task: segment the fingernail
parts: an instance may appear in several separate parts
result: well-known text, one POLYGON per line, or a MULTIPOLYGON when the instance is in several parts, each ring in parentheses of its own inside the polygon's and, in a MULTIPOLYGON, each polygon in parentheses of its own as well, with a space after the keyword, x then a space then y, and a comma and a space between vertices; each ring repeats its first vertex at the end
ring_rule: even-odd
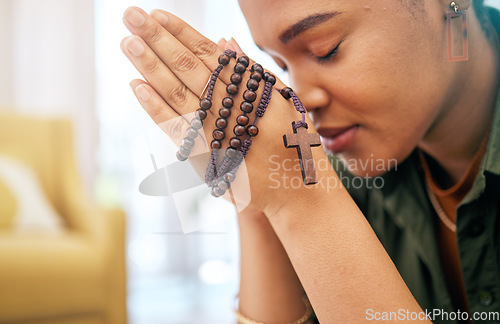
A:
POLYGON ((159 24, 164 25, 168 22, 168 16, 159 10, 153 10, 151 13, 151 15, 159 24))
POLYGON ((151 95, 146 86, 147 85, 141 84, 135 88, 135 92, 141 101, 146 102, 150 99, 151 95))
POLYGON ((139 56, 143 54, 145 49, 143 44, 135 37, 131 36, 132 37, 127 38, 125 42, 125 45, 128 50, 135 56, 139 56))
POLYGON ((126 10, 125 15, 124 15, 126 20, 132 25, 136 27, 138 27, 142 26, 145 22, 146 18, 144 17, 143 13, 136 8, 130 8, 126 10))

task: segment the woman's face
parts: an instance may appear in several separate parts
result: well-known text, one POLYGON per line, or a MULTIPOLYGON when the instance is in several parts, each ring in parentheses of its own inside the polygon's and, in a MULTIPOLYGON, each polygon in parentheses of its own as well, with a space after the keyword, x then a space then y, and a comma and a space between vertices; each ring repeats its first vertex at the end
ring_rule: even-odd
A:
POLYGON ((445 5, 436 0, 417 1, 415 6, 406 7, 403 2, 411 3, 407 0, 318 0, 314 1, 292 0, 240 0, 240 4, 256 44, 275 59, 280 66, 288 71, 292 88, 296 91, 309 111, 327 149, 337 153, 353 173, 359 176, 377 176, 407 157, 434 125, 446 108, 444 103, 450 98, 449 84, 455 73, 447 59, 444 13, 445 5))

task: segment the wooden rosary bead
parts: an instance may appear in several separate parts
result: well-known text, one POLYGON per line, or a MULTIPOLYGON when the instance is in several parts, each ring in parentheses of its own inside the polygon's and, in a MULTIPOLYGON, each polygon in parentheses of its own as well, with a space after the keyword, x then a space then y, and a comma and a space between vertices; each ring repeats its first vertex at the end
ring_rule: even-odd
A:
POLYGON ((275 85, 276 81, 276 77, 273 75, 271 74, 268 76, 266 81, 270 83, 271 85, 275 85))
POLYGON ((212 196, 216 197, 220 197, 220 196, 224 195, 225 191, 217 186, 215 186, 214 188, 213 186, 212 193, 211 191, 212 196))
POLYGON ((241 111, 245 112, 246 113, 251 113, 253 109, 254 108, 252 103, 244 101, 244 102, 241 103, 240 107, 241 111))
POLYGON ((231 83, 236 84, 240 84, 242 80, 242 75, 237 73, 233 73, 230 78, 231 83))
POLYGON ((251 71, 254 72, 252 71, 258 72, 262 75, 264 74, 264 70, 262 66, 260 64, 256 63, 255 62, 252 66, 251 71))
POLYGON ((217 140, 213 140, 211 143, 211 147, 214 151, 215 150, 221 149, 222 146, 221 141, 217 140))
POLYGON ((221 54, 218 59, 219 64, 221 64, 225 66, 230 62, 230 58, 229 56, 225 54, 221 54))
POLYGON ((238 125, 236 125, 233 130, 233 132, 236 136, 240 136, 244 135, 246 130, 244 126, 238 125))
POLYGON ((255 91, 257 90, 259 86, 259 82, 253 79, 249 79, 247 83, 247 88, 250 90, 255 91))
POLYGON ((220 117, 225 118, 229 118, 231 114, 231 110, 227 108, 221 108, 219 111, 219 113, 220 117))
POLYGON ((290 99, 291 97, 291 92, 293 91, 290 87, 286 87, 282 89, 281 90, 280 92, 282 96, 286 99, 290 99))
POLYGON ((180 161, 184 161, 188 159, 188 156, 185 156, 183 155, 178 151, 176 154, 177 159, 180 161))
POLYGON ((217 128, 221 129, 225 129, 226 128, 228 123, 226 119, 224 118, 218 118, 215 123, 217 128))
POLYGON ((230 187, 230 186, 229 182, 225 181, 226 180, 221 180, 220 182, 219 180, 218 187, 225 191, 229 189, 230 187))
POLYGON ((245 115, 241 115, 237 117, 236 121, 238 125, 245 126, 247 125, 249 121, 249 117, 245 115))
POLYGON ((238 86, 234 84, 229 84, 226 89, 228 94, 233 95, 237 94, 238 90, 238 86))
POLYGON ((226 151, 226 155, 227 157, 232 159, 232 158, 236 157, 237 152, 238 151, 232 148, 227 148, 226 151))
POLYGON ((252 102, 256 100, 257 96, 256 92, 255 92, 251 90, 245 90, 244 94, 243 92, 243 97, 245 101, 250 102, 252 102))
POLYGON ((197 137, 198 133, 199 132, 195 129, 191 127, 186 131, 187 138, 188 137, 193 139, 197 137))
POLYGON ((245 66, 246 69, 249 65, 250 60, 249 59, 246 55, 241 55, 243 56, 238 57, 237 62, 240 63, 245 66))
POLYGON ((213 131, 213 138, 217 140, 223 140, 225 138, 225 134, 224 131, 217 129, 213 131))
POLYGON ((190 149, 186 148, 182 146, 180 148, 179 146, 179 151, 178 151, 182 156, 186 156, 186 157, 190 155, 190 149))
POLYGON ((201 120, 202 120, 206 119, 207 115, 207 112, 204 110, 200 108, 201 109, 198 109, 195 113, 195 117, 201 120))
POLYGON ((272 75, 268 72, 264 72, 263 75, 262 74, 264 80, 267 81, 269 76, 272 75))
POLYGON ((233 148, 237 150, 241 147, 241 140, 235 137, 234 137, 230 139, 229 145, 233 148))
POLYGON ((262 74, 259 72, 252 72, 250 76, 250 79, 252 79, 258 82, 260 82, 262 79, 262 74))
POLYGON ((234 67, 234 72, 241 74, 242 74, 246 71, 246 67, 242 64, 241 63, 237 63, 234 67))
POLYGON ((229 172, 225 174, 223 178, 225 178, 223 179, 229 182, 233 182, 235 180, 236 176, 234 172, 229 172))
POLYGON ((200 119, 196 118, 193 118, 192 122, 191 120, 191 126, 192 128, 197 130, 202 128, 203 126, 203 125, 200 119))
POLYGON ((232 98, 230 97, 225 97, 222 102, 222 106, 226 108, 231 108, 233 106, 234 102, 232 98))
POLYGON ((251 125, 247 127, 247 133, 251 136, 253 137, 257 135, 259 131, 257 127, 253 125, 251 125))
POLYGON ((200 108, 204 110, 208 110, 212 107, 212 103, 211 100, 207 99, 208 98, 204 98, 200 100, 200 108))
POLYGON ((188 137, 187 137, 182 140, 182 147, 184 147, 188 149, 192 149, 194 147, 195 143, 196 142, 192 139, 188 137))

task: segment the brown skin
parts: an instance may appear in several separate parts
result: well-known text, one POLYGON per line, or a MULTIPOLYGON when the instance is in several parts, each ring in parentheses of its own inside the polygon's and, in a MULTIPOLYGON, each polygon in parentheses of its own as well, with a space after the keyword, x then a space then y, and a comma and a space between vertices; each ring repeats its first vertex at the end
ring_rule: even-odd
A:
MULTIPOLYGON (((405 8, 400 1, 390 0, 373 1, 323 0, 314 1, 314 7, 307 1, 293 1, 240 0, 240 5, 251 30, 255 43, 289 71, 291 85, 298 93, 311 114, 317 129, 360 125, 354 144, 339 155, 348 163, 352 159, 364 161, 369 158, 386 160, 395 159, 400 163, 418 146, 435 158, 448 173, 451 182, 456 182, 465 171, 489 125, 497 83, 496 54, 482 34, 472 8, 468 12, 470 61, 457 63, 448 61, 444 14, 449 10, 449 1, 428 0, 424 1, 425 8, 405 8), (285 29, 309 15, 335 11, 343 13, 299 35, 285 45, 277 39, 285 29), (336 55, 330 61, 320 64, 317 58, 328 53, 341 42, 336 55)), ((359 175, 377 176, 382 172, 375 170, 352 170, 359 175)), ((457 1, 461 9, 470 6, 466 1, 457 1)))
MULTIPOLYGON (((425 0, 425 11, 409 11, 394 0, 367 1, 316 1, 313 10, 306 1, 281 1, 241 0, 241 5, 257 43, 288 66, 293 84, 310 110, 318 127, 341 127, 359 123, 360 129, 353 146, 343 154, 345 160, 375 158, 404 160, 417 145, 434 157, 448 173, 451 182, 460 177, 473 154, 488 125, 496 81, 496 60, 471 13, 469 21, 471 60, 466 63, 447 63, 444 29, 444 13, 448 10, 447 3, 434 0, 425 0), (285 46, 276 39, 283 29, 319 9, 342 11, 341 15, 319 27, 302 34, 285 46), (312 51, 319 57, 329 52, 330 42, 342 42, 337 56, 327 66, 316 63, 310 53, 311 42, 318 43, 325 45, 312 51), (485 49, 480 58, 473 51, 478 48, 485 49)), ((266 322, 286 322, 298 317, 303 311, 299 278, 322 323, 364 322, 366 308, 382 311, 406 310, 418 313, 420 309, 364 217, 341 186, 327 192, 318 186, 293 190, 271 190, 268 185, 269 163, 261 158, 277 152, 281 159, 294 158, 294 153, 283 148, 280 135, 290 131, 289 121, 296 118, 288 102, 276 95, 260 125, 262 130, 252 147, 253 152, 247 159, 252 197, 251 206, 239 215, 242 244, 241 310, 248 316, 266 322)), ((222 50, 201 36, 176 17, 166 12, 169 21, 163 22, 156 11, 150 16, 133 8, 125 13, 125 24, 135 36, 122 42, 122 49, 148 82, 134 80, 131 84, 140 102, 156 122, 160 123, 194 110, 200 93, 222 50), (139 27, 129 24, 132 12, 145 18, 145 24, 139 27), (136 40, 145 47, 144 51, 131 44, 136 40)), ((182 124, 164 129, 172 137, 182 136, 182 124)), ((335 172, 330 168, 318 171, 318 178, 335 177, 335 172)), ((325 154, 315 149, 315 161, 325 160, 325 154)), ((227 83, 229 75, 222 73, 221 81, 227 83)), ((224 96, 223 89, 215 95, 224 96)), ((462 9, 467 3, 458 2, 462 9)))
MULTIPOLYGON (((490 123, 497 86, 497 53, 482 35, 470 4, 466 2, 458 2, 462 9, 468 9, 470 61, 455 63, 448 62, 443 13, 447 9, 448 2, 424 1, 425 8, 415 8, 411 11, 401 7, 400 1, 369 2, 361 1, 315 1, 314 9, 308 8, 308 2, 287 1, 286 12, 282 1, 240 0, 240 4, 248 22, 256 44, 271 55, 281 67, 287 67, 292 84, 311 113, 317 128, 360 124, 357 143, 342 155, 347 163, 351 159, 377 158, 402 160, 417 146, 435 158, 441 166, 439 180, 442 186, 450 186, 461 178, 469 164, 490 123), (341 10, 342 16, 301 35, 290 43, 284 44, 277 39, 283 30, 310 14, 341 10), (314 56, 323 56, 338 44, 343 39, 336 56, 328 64, 318 64, 314 56)), ((259 292, 254 291, 257 282, 265 282, 276 277, 276 270, 268 266, 269 262, 263 256, 259 264, 254 265, 253 273, 258 273, 258 267, 266 269, 267 275, 262 274, 259 281, 246 280, 243 271, 240 291, 246 298, 241 300, 240 306, 249 310, 250 314, 275 314, 277 306, 259 302, 259 292)), ((281 303, 282 307, 297 311, 299 296, 294 290, 294 280, 273 281, 276 289, 288 291, 289 296, 295 296, 294 302, 281 303)), ((242 253, 257 242, 242 241, 242 253)), ((282 271, 294 269, 281 263, 282 271)), ((456 38, 454 51, 460 45, 460 40, 456 38)), ((250 231, 251 226, 246 225, 241 231, 250 231)), ((267 317, 276 321, 285 317, 267 317)), ((268 293, 266 298, 272 298, 274 294, 268 293)))

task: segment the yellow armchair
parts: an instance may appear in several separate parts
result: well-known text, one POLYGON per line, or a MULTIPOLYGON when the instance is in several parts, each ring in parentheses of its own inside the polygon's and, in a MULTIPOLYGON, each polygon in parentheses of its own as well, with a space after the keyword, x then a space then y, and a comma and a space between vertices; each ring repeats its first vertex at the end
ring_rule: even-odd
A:
POLYGON ((71 123, 67 120, 29 117, 10 114, 0 115, 0 153, 20 160, 32 168, 40 180, 44 192, 56 211, 63 219, 64 233, 56 235, 39 235, 32 233, 21 233, 0 226, 0 323, 67 324, 91 324, 96 323, 123 324, 127 322, 126 307, 125 234, 125 216, 121 210, 105 210, 94 208, 87 200, 75 166, 71 123))

